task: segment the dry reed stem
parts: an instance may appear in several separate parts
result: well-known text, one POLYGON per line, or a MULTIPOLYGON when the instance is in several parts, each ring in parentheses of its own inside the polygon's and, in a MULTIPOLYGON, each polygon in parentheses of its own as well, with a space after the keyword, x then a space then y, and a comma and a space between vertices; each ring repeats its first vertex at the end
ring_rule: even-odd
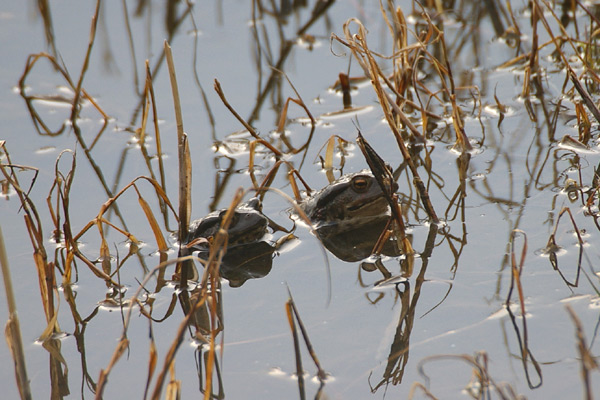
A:
MULTIPOLYGON (((27 95, 27 91, 26 82, 29 75, 33 70, 34 67, 40 59, 45 59, 51 64, 53 68, 61 74, 67 83, 70 89, 75 93, 76 87, 69 74, 56 60, 53 56, 43 53, 32 54, 28 56, 23 74, 21 76, 18 83, 20 94, 24 99, 37 131, 41 135, 46 135, 53 136, 60 135, 66 127, 67 123, 63 123, 58 131, 51 131, 43 121, 42 117, 38 114, 31 101, 37 98, 27 95)), ((108 115, 104 112, 93 98, 81 87, 81 96, 90 102, 94 107, 102 116, 105 121, 109 119, 108 115)))
MULTIPOLYGON (((78 250, 77 241, 91 228, 95 226, 98 230, 101 238, 101 252, 103 256, 103 260, 109 261, 109 254, 108 245, 105 239, 103 225, 106 225, 114 229, 136 245, 139 244, 138 239, 131 233, 117 226, 104 218, 104 215, 127 190, 133 186, 138 196, 138 200, 142 209, 146 216, 155 236, 159 249, 168 247, 160 229, 148 205, 141 196, 136 184, 137 180, 145 180, 151 184, 161 200, 167 205, 172 212, 175 218, 178 219, 177 215, 166 194, 161 188, 159 183, 152 179, 141 175, 133 180, 123 188, 113 197, 107 200, 101 207, 96 217, 88 222, 71 240, 72 251, 73 255, 84 262, 95 275, 105 280, 116 287, 121 287, 118 283, 114 282, 110 276, 110 272, 100 270, 78 250)), ((105 267, 110 269, 108 262, 105 267)))
POLYGON ((530 390, 540 387, 543 382, 541 367, 533 355, 529 347, 527 323, 527 317, 525 307, 525 301, 523 289, 521 281, 521 277, 527 252, 527 236, 525 232, 518 229, 514 229, 511 236, 511 250, 510 254, 511 268, 511 281, 509 291, 505 303, 505 307, 510 317, 518 339, 520 351, 520 357, 530 390), (518 296, 522 322, 523 333, 521 338, 516 322, 516 319, 511 309, 511 299, 513 290, 516 285, 518 296), (518 234, 522 235, 524 241, 519 261, 517 264, 515 253, 515 239, 518 234), (528 363, 530 360, 540 381, 536 384, 532 383, 529 373, 528 363))
MULTIPOLYGON (((549 24, 541 10, 538 0, 533 0, 532 5, 533 9, 531 17, 535 16, 535 21, 540 20, 544 26, 548 34, 551 38, 551 42, 555 45, 557 54, 561 57, 562 61, 567 69, 568 75, 577 91, 581 96, 586 106, 599 123, 600 121, 600 111, 594 103, 590 96, 580 83, 578 79, 570 65, 569 61, 561 48, 561 42, 555 37, 549 24)), ((592 67, 590 67, 586 59, 582 57, 577 45, 575 45, 567 33, 559 18, 554 13, 553 9, 547 1, 542 0, 543 3, 553 16, 557 22, 565 41, 572 47, 574 55, 581 61, 585 68, 585 73, 590 75, 596 82, 600 82, 600 79, 592 67)), ((578 5, 590 15, 592 15, 582 4, 578 5)), ((537 34, 534 29, 534 40, 537 40, 537 34)), ((536 50, 534 46, 532 53, 536 50)), ((533 60, 533 54, 530 59, 533 60)))
MULTIPOLYGON (((288 315, 288 321, 290 318, 290 308, 293 313, 294 318, 297 322, 303 337, 305 344, 310 355, 314 363, 317 368, 317 377, 322 385, 326 378, 326 373, 322 368, 319 361, 315 351, 311 343, 309 338, 308 333, 302 321, 288 286, 288 292, 289 298, 286 304, 286 308, 288 315)), ((292 319, 290 326, 293 329, 295 329, 294 324, 292 319)), ((299 358, 299 353, 297 355, 299 358)))
POLYGON ((592 125, 584 108, 582 102, 575 102, 575 111, 577 118, 577 123, 579 135, 577 140, 584 145, 588 145, 591 138, 591 129, 592 125))
MULTIPOLYGON (((425 364, 435 361, 450 360, 455 360, 464 362, 473 368, 472 375, 478 382, 473 386, 479 395, 473 396, 475 393, 469 392, 474 399, 492 399, 490 388, 494 390, 499 399, 504 400, 517 400, 523 398, 517 395, 514 390, 510 385, 496 383, 494 379, 490 375, 487 364, 487 352, 481 351, 474 356, 465 354, 457 355, 435 355, 426 357, 419 361, 417 368, 418 372, 425 380, 424 388, 427 395, 431 398, 437 398, 429 391, 430 381, 429 376, 425 373, 424 368, 425 364)), ((412 387, 421 386, 419 382, 412 387)))
POLYGON ((286 302, 285 306, 286 310, 286 314, 291 331, 293 340, 294 352, 295 355, 296 373, 298 384, 299 392, 299 396, 301 400, 306 400, 304 377, 304 373, 302 365, 302 361, 300 353, 300 348, 297 330, 295 325, 295 321, 292 309, 292 300, 290 295, 290 299, 286 302))
POLYGON ((429 216, 435 224, 440 222, 435 212, 426 189, 398 128, 390 108, 394 109, 395 113, 404 121, 405 116, 401 109, 395 109, 395 103, 389 97, 383 88, 380 79, 383 75, 371 52, 368 47, 366 40, 367 31, 358 19, 349 19, 344 25, 344 31, 346 38, 346 42, 336 37, 339 41, 349 47, 353 54, 363 69, 366 75, 370 77, 374 89, 378 97, 380 106, 393 133, 401 153, 410 168, 414 178, 414 183, 418 190, 421 196, 421 200, 429 216), (352 35, 349 30, 349 25, 352 21, 358 25, 359 34, 352 35))
MULTIPOLYGON (((203 295, 199 297, 197 302, 193 304, 193 308, 188 312, 180 324, 170 347, 163 361, 162 367, 157 376, 154 389, 150 398, 154 400, 158 400, 160 398, 166 375, 170 367, 175 361, 176 354, 183 341, 183 337, 194 315, 195 311, 205 304, 205 303, 214 292, 215 288, 209 292, 206 288, 206 286, 202 286, 203 295)), ((214 343, 214 336, 211 335, 210 351, 214 354, 215 350, 214 343)), ((209 364, 207 367, 207 387, 210 387, 210 385, 209 364)), ((214 327, 210 332, 214 332, 214 327)), ((206 393, 210 394, 210 390, 206 393)), ((218 232, 217 237, 220 236, 218 232)), ((187 259, 192 259, 191 257, 187 259)))
POLYGON ((581 322, 572 308, 568 303, 566 309, 570 316, 575 326, 577 343, 577 349, 579 354, 580 360, 581 379, 582 379, 584 387, 584 399, 588 400, 592 400, 593 398, 590 374, 591 370, 599 370, 600 367, 594 356, 591 353, 587 345, 583 327, 581 322))
POLYGON ((175 379, 175 365, 171 364, 169 371, 170 376, 170 380, 167 386, 165 397, 168 400, 179 400, 181 397, 181 381, 175 379))
POLYGON ((428 398, 433 400, 437 400, 438 398, 431 393, 428 388, 424 387, 426 386, 419 382, 413 382, 413 383, 408 394, 408 400, 412 400, 416 394, 417 390, 423 391, 423 395, 427 396, 428 398))
POLYGON ((14 188, 20 201, 21 206, 25 213, 24 217, 25 223, 33 248, 33 258, 37 271, 39 287, 45 314, 48 325, 47 329, 60 330, 56 324, 55 316, 57 311, 54 306, 54 286, 55 282, 54 273, 54 264, 48 262, 48 258, 45 246, 45 239, 42 230, 42 224, 35 206, 29 195, 29 191, 23 190, 15 173, 15 166, 12 164, 10 155, 4 142, 0 142, 6 158, 7 163, 0 163, 0 170, 4 176, 9 185, 14 188), (10 172, 6 171, 10 168, 10 172))
MULTIPOLYGON (((414 254, 412 246, 406 236, 406 230, 401 210, 399 204, 397 194, 392 192, 392 187, 393 177, 388 167, 364 138, 359 130, 358 135, 356 140, 359 147, 385 197, 389 204, 393 219, 396 223, 398 228, 399 236, 403 252, 406 256, 414 254)), ((383 232, 374 248, 376 253, 380 252, 384 244, 383 240, 390 222, 383 232)))
POLYGON ((567 285, 573 287, 577 287, 581 270, 581 265, 582 261, 584 240, 571 212, 568 207, 563 207, 559 213, 554 227, 547 243, 546 250, 549 254, 549 259, 552 266, 556 270, 567 285), (572 225, 577 237, 579 246, 579 253, 576 276, 574 282, 569 282, 560 269, 558 264, 558 260, 556 256, 556 251, 559 247, 556 242, 556 235, 561 218, 564 214, 568 214, 572 225))
MULTIPOLYGON (((108 122, 108 117, 95 101, 82 87, 83 77, 87 67, 95 33, 96 16, 92 21, 92 25, 87 55, 82 68, 82 74, 76 86, 68 73, 52 56, 45 53, 33 54, 28 57, 25 69, 19 81, 19 86, 21 95, 25 101, 37 131, 41 135, 48 135, 53 136, 61 134, 67 126, 66 122, 62 124, 61 128, 57 131, 53 132, 47 127, 42 118, 37 112, 32 102, 32 98, 26 94, 26 80, 36 64, 41 59, 47 59, 52 65, 63 77, 75 95, 71 109, 71 117, 69 121, 80 145, 81 145, 89 162, 96 174, 108 196, 112 197, 113 195, 104 178, 101 170, 91 157, 91 151, 100 138, 107 126, 108 122), (101 129, 94 139, 91 147, 87 147, 77 123, 77 116, 79 112, 79 104, 81 96, 92 103, 94 107, 104 118, 104 123, 101 129)), ((125 221, 118 208, 115 206, 115 212, 125 227, 125 221)))
MULTIPOLYGON (((152 75, 150 69, 148 60, 146 60, 146 97, 148 94, 152 103, 152 111, 156 145, 156 156, 158 161, 160 181, 163 191, 166 192, 166 180, 164 168, 164 164, 162 146, 162 141, 160 133, 158 113, 156 106, 156 101, 152 81, 152 75)), ((161 212, 166 213, 165 205, 162 199, 158 199, 161 207, 161 212)))
POLYGON ((328 181, 331 184, 335 179, 333 172, 333 157, 335 140, 335 136, 331 136, 327 142, 327 148, 325 154, 325 160, 324 167, 328 181))
POLYGON ((5 327, 5 338, 14 362, 15 376, 21 399, 31 399, 32 397, 27 371, 19 320, 17 312, 17 308, 13 289, 11 276, 2 231, 0 226, 0 263, 5 290, 6 297, 9 314, 9 318, 5 327))
POLYGON ((95 218, 88 222, 86 226, 73 238, 76 242, 78 240, 94 225, 98 226, 102 223, 109 225, 118 231, 132 241, 137 244, 139 243, 135 236, 128 232, 118 227, 104 218, 104 215, 109 209, 130 187, 135 186, 136 193, 138 190, 136 184, 137 180, 144 180, 150 183, 158 193, 160 198, 162 199, 172 212, 176 219, 177 215, 166 194, 155 180, 145 176, 140 176, 135 178, 118 192, 115 196, 108 199, 101 207, 98 214, 95 218))
POLYGON ((79 101, 84 78, 88 68, 92 49, 95 39, 97 24, 100 8, 101 1, 97 0, 95 9, 90 28, 90 33, 86 53, 77 84, 75 90, 70 120, 74 129, 77 129, 76 121, 79 114, 79 101))
MULTIPOLYGON (((593 67, 589 66, 588 61, 583 56, 578 44, 572 42, 576 41, 580 41, 578 38, 572 39, 568 34, 559 17, 555 14, 554 9, 546 0, 541 0, 557 23, 562 35, 561 40, 565 41, 569 44, 573 51, 572 55, 580 60, 585 68, 585 72, 591 76, 596 82, 600 82, 600 78, 593 67)), ((561 42, 554 35, 544 14, 545 13, 540 13, 539 17, 551 39, 551 41, 555 46, 558 54, 566 66, 571 66, 564 53, 560 48, 561 42)), ((600 25, 600 20, 582 4, 579 0, 575 0, 577 4, 595 23, 600 25)), ((536 4, 540 0, 535 0, 536 4)))
MULTIPOLYGON (((208 259, 205 263, 205 269, 200 283, 201 293, 196 303, 188 313, 185 318, 186 324, 181 326, 184 328, 192 317, 197 309, 207 301, 210 307, 210 334, 208 356, 206 363, 206 388, 212 388, 213 369, 216 361, 216 336, 219 331, 217 323, 217 313, 218 293, 220 285, 219 272, 219 268, 222 259, 226 251, 228 240, 228 235, 227 231, 232 221, 236 208, 243 198, 244 192, 242 189, 238 189, 230 205, 222 219, 220 226, 210 246, 208 259)), ((167 356, 162 370, 157 381, 164 379, 165 369, 174 359, 176 350, 181 343, 183 330, 175 339, 167 356)), ((159 382, 157 382, 152 399, 157 398, 160 394, 159 382)), ((205 392, 205 400, 210 398, 211 390, 210 389, 205 392)), ((221 352, 224 346, 222 344, 221 352)))
POLYGON ((292 154, 297 154, 303 150, 307 149, 312 140, 316 127, 316 121, 309 109, 296 88, 285 72, 279 71, 280 74, 284 75, 287 81, 297 98, 288 97, 280 116, 280 120, 278 126, 278 132, 282 132, 281 139, 288 148, 288 152, 292 154), (292 101, 300 106, 305 112, 311 122, 311 130, 305 143, 301 147, 296 148, 291 145, 284 133, 284 129, 289 101, 292 101))
POLYGON ((259 141, 275 154, 277 158, 281 157, 283 154, 276 148, 261 138, 251 125, 242 118, 229 103, 226 98, 219 81, 215 78, 214 84, 214 88, 218 95, 225 106, 253 137, 259 141))
POLYGON ((156 369, 158 358, 158 353, 156 347, 156 343, 155 343, 151 324, 149 324, 150 333, 149 356, 148 369, 147 378, 144 391, 143 399, 146 399, 152 378, 154 373, 156 369))
MULTIPOLYGON (((192 256, 188 256, 162 262, 151 270, 145 277, 134 294, 127 310, 123 323, 123 329, 119 343, 117 347, 114 351, 108 366, 105 369, 101 370, 96 389, 96 399, 101 399, 105 384, 106 384, 110 373, 122 355, 124 350, 128 347, 127 331, 132 317, 134 306, 139 306, 141 311, 143 308, 142 304, 137 300, 145 286, 153 277, 156 272, 168 266, 184 261, 198 259, 192 256)), ((191 312, 184 320, 180 326, 178 332, 182 338, 191 314, 191 312)), ((164 375, 161 377, 164 379, 164 375)), ((159 384, 162 386, 162 382, 159 384)))
POLYGON ((316 121, 301 98, 295 99, 297 98, 288 97, 285 102, 279 120, 276 130, 277 133, 280 133, 280 137, 282 141, 286 146, 288 148, 288 152, 292 154, 296 154, 305 149, 309 144, 313 133, 316 127, 316 121), (298 148, 295 148, 289 141, 285 135, 285 127, 287 120, 287 114, 290 101, 300 106, 306 112, 308 116, 311 121, 311 133, 307 142, 298 148))
POLYGON ((423 43, 423 50, 429 57, 433 65, 436 69, 440 78, 441 83, 450 100, 452 108, 452 121, 456 136, 456 146, 462 152, 467 151, 471 151, 472 147, 465 132, 462 120, 461 111, 456 102, 456 89, 449 58, 447 52, 446 44, 444 38, 444 32, 437 28, 430 18, 429 14, 425 13, 423 15, 428 23, 429 29, 434 31, 427 34, 427 38, 431 37, 434 33, 436 34, 435 41, 439 41, 443 57, 443 63, 428 53, 426 49, 425 43, 423 43), (448 79, 451 88, 447 87, 446 79, 448 79))
POLYGON ((331 135, 322 147, 318 151, 319 156, 324 147, 325 149, 325 156, 324 160, 321 158, 322 167, 325 171, 327 179, 330 184, 336 179, 333 173, 333 161, 335 143, 337 138, 338 147, 339 150, 342 155, 339 168, 341 170, 345 164, 344 158, 347 153, 344 149, 344 145, 347 145, 349 142, 337 135, 331 135))
MULTIPOLYGON (((255 174, 255 161, 254 163, 256 147, 259 143, 270 149, 274 148, 271 144, 263 139, 256 139, 249 142, 249 162, 248 169, 252 184, 255 189, 259 194, 260 190, 255 174)), ((274 174, 270 174, 273 169, 277 170, 277 169, 281 163, 280 156, 276 154, 274 154, 276 162, 267 176, 272 176, 274 179, 274 174)), ((264 180, 261 186, 265 184, 264 180)), ((285 163, 289 165, 289 161, 285 163)), ((273 181, 271 180, 269 184, 273 181)))
MULTIPOLYGON (((316 2, 310 14, 310 19, 299 28, 296 32, 295 38, 290 40, 282 40, 278 59, 274 63, 270 60, 271 73, 267 79, 267 83, 258 91, 256 103, 248 119, 251 124, 257 118, 260 110, 269 93, 272 91, 276 84, 279 73, 277 71, 283 70, 283 67, 294 46, 297 38, 301 38, 310 28, 335 2, 335 0, 322 0, 316 2)), ((258 25, 254 19, 255 26, 258 25)), ((253 13, 254 15, 254 6, 253 13)))
POLYGON ((160 228, 156 220, 148 203, 144 199, 139 192, 135 184, 134 187, 138 195, 138 201, 143 210, 146 217, 150 225, 158 245, 159 251, 164 252, 168 250, 168 246, 160 228))
POLYGON ((298 188, 297 184, 293 176, 295 175, 301 182, 305 188, 308 194, 310 195, 313 191, 308 184, 302 177, 298 171, 294 169, 293 169, 288 172, 288 179, 292 187, 294 196, 297 202, 299 202, 302 200, 298 188))
POLYGON ((296 94, 297 98, 288 97, 285 103, 279 119, 276 132, 283 133, 285 129, 287 113, 290 100, 299 106, 305 111, 311 122, 311 127, 314 129, 316 122, 315 118, 313 117, 305 103, 297 90, 287 75, 282 71, 277 71, 282 74, 283 74, 290 85, 295 94, 296 94))
POLYGON ((107 370, 102 369, 97 383, 95 397, 96 400, 100 400, 103 399, 103 395, 104 389, 108 381, 108 376, 110 372, 114 366, 120 359, 126 350, 129 346, 129 341, 126 337, 122 337, 117 346, 117 348, 113 354, 106 369, 107 370))
POLYGON ((164 49, 168 67, 173 99, 177 131, 178 158, 179 172, 179 240, 182 244, 187 235, 191 211, 191 161, 187 136, 184 131, 178 87, 175 69, 170 45, 165 40, 164 49))

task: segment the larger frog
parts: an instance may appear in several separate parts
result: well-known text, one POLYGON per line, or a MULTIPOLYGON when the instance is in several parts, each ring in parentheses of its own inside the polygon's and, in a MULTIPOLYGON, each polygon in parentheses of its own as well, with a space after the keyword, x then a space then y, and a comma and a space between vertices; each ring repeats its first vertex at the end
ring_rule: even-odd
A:
MULTIPOLYGON (((373 173, 367 169, 359 172, 345 175, 303 201, 299 205, 316 229, 316 233, 325 247, 341 260, 351 262, 362 260, 370 255, 382 232, 385 228, 391 215, 388 202, 373 173)), ((394 239, 390 239, 383 244, 382 253, 391 256, 397 256, 401 254, 394 239)), ((394 181, 391 188, 394 193, 397 189, 398 185, 394 181)))
MULTIPOLYGON (((316 227, 331 224, 360 224, 374 218, 378 218, 389 214, 389 206, 382 190, 371 171, 367 170, 345 175, 301 202, 300 207, 316 227)), ((397 191, 397 185, 394 181, 392 191, 397 191)))

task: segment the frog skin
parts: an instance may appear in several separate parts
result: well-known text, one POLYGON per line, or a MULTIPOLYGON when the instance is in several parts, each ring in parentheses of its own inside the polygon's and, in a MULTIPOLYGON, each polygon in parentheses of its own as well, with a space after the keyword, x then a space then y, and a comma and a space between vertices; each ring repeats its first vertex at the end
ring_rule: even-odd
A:
MULTIPOLYGON (((299 205, 313 224, 317 227, 332 224, 360 224, 374 218, 379 218, 383 215, 390 215, 389 206, 384 194, 371 171, 367 170, 345 175, 301 202, 299 205)), ((395 181, 392 188, 394 192, 398 189, 395 181)))
MULTIPOLYGON (((262 212, 262 204, 257 197, 251 199, 246 203, 240 204, 235 210, 228 229, 228 247, 260 241, 259 240, 267 233, 267 228, 269 224, 269 220, 262 212)), ((216 234, 228 209, 223 209, 212 212, 206 216, 191 223, 187 243, 203 238, 208 240, 192 245, 196 248, 208 248, 208 244, 216 234)))

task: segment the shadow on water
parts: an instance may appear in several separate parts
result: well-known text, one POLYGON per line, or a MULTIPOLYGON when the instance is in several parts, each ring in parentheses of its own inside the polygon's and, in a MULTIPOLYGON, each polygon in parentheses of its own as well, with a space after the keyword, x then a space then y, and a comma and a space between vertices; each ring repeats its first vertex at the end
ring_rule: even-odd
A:
POLYGON ((76 394, 73 376, 80 378, 79 396, 100 398, 121 395, 176 398, 198 392, 205 398, 367 398, 375 393, 402 398, 459 398, 465 392, 473 398, 515 399, 525 395, 592 398, 597 367, 600 283, 595 262, 599 222, 598 49, 598 7, 577 2, 436 1, 361 3, 351 10, 332 0, 266 2, 259 0, 235 8, 217 1, 211 7, 170 0, 161 8, 141 0, 118 9, 97 0, 88 26, 76 26, 88 36, 80 65, 75 63, 57 19, 58 7, 42 0, 37 6, 48 51, 29 55, 16 86, 36 133, 20 132, 0 141, 0 167, 7 219, 26 228, 22 236, 0 241, 0 255, 9 312, 6 334, 21 399, 49 392, 54 399, 76 394), (9 258, 18 241, 26 241, 32 254, 45 323, 17 316, 17 301, 25 295, 12 287, 11 273, 21 282, 26 261, 9 258), (22 342, 33 331, 49 359, 47 379, 31 378, 26 363, 40 355, 22 342), (53 165, 11 153, 37 139, 59 151, 53 165), (192 223, 192 204, 206 206, 210 213, 192 223), (221 41, 231 47, 213 56, 203 51, 221 41), (204 74, 211 61, 224 71, 218 78, 204 74), (115 78, 123 57, 132 65, 131 72, 115 78), (117 16, 124 36, 117 40, 111 33, 117 16), (118 89, 117 112, 108 97, 113 84, 118 89), (202 140, 191 133, 199 123, 206 133, 202 140), (335 82, 326 91, 315 74, 335 82), (326 270, 328 296, 320 288, 326 270), (128 115, 124 125, 111 114, 128 115), (241 49, 249 51, 251 60, 242 59, 241 49))

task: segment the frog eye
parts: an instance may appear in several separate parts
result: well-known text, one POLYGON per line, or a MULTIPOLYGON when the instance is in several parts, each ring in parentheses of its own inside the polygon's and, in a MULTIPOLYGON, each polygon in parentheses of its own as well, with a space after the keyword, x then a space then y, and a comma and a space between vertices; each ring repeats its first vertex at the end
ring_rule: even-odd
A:
POLYGON ((363 193, 367 191, 369 187, 369 182, 366 178, 361 176, 356 176, 352 181, 352 188, 358 193, 363 193))

